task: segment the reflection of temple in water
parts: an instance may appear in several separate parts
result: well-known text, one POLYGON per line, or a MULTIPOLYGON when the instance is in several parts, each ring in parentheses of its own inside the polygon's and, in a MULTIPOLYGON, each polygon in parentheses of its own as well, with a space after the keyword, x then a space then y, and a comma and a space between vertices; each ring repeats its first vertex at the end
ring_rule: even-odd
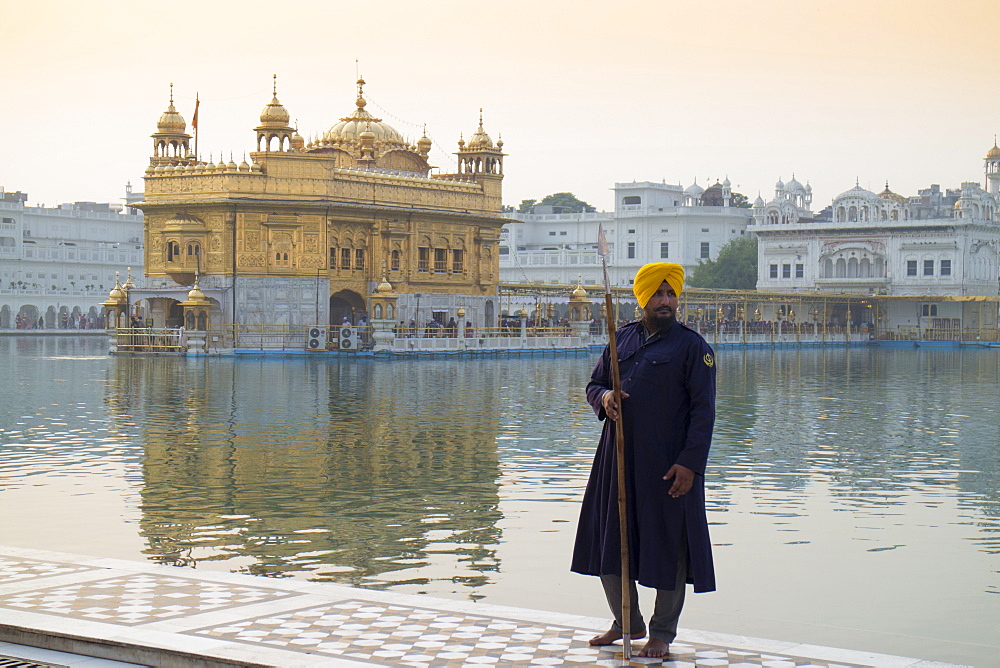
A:
POLYGON ((144 444, 141 532, 149 540, 147 553, 164 562, 226 560, 245 572, 273 575, 303 574, 313 579, 330 579, 352 584, 422 583, 439 577, 473 586, 489 581, 488 572, 496 570, 495 545, 499 541, 496 438, 499 412, 496 390, 480 376, 462 373, 462 365, 437 365, 418 362, 380 363, 297 361, 266 359, 220 361, 120 358, 112 368, 116 376, 108 385, 108 404, 141 426, 144 444))

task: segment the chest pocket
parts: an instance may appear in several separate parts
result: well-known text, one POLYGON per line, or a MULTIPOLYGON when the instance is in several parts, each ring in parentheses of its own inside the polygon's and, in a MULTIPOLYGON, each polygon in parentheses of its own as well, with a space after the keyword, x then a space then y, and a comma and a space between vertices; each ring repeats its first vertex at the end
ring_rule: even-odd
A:
POLYGON ((678 362, 674 360, 672 355, 666 354, 648 354, 640 361, 637 371, 637 376, 640 381, 657 386, 669 384, 678 374, 678 362))

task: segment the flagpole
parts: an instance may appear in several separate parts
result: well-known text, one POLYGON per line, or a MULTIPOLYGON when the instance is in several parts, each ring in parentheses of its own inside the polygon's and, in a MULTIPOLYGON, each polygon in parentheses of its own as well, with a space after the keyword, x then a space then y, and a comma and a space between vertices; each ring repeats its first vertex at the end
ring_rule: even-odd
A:
POLYGON ((615 422, 615 435, 617 474, 617 503, 619 519, 620 556, 621 570, 621 622, 623 649, 623 659, 631 660, 631 583, 629 557, 628 523, 625 466, 625 448, 623 424, 622 394, 616 336, 616 325, 610 283, 606 261, 608 249, 602 226, 599 225, 598 251, 601 255, 605 290, 605 304, 607 317, 612 379, 612 389, 618 410, 618 418, 615 422))
POLYGON ((194 132, 195 147, 194 148, 195 160, 198 160, 199 155, 198 152, 198 115, 200 103, 198 94, 196 91, 196 104, 194 114, 193 113, 192 125, 194 132))

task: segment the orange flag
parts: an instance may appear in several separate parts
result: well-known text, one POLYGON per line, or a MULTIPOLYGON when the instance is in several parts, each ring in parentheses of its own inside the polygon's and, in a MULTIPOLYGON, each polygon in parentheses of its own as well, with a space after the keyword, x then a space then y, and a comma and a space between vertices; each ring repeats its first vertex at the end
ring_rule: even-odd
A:
POLYGON ((198 113, 200 102, 198 98, 198 94, 196 92, 196 103, 191 125, 193 129, 198 129, 198 113))

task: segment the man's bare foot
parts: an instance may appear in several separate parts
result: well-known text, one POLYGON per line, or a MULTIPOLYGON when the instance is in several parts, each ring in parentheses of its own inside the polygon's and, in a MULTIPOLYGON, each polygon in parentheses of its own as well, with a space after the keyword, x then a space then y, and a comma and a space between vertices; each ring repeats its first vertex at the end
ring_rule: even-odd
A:
MULTIPOLYGON (((592 646, 605 646, 610 645, 617 641, 622 639, 622 634, 614 629, 610 629, 604 633, 594 637, 589 640, 589 644, 592 646)), ((645 632, 641 633, 635 633, 630 637, 634 640, 645 638, 645 632)))
POLYGON ((656 638, 651 638, 637 654, 636 656, 657 658, 667 656, 669 652, 669 644, 656 638))

